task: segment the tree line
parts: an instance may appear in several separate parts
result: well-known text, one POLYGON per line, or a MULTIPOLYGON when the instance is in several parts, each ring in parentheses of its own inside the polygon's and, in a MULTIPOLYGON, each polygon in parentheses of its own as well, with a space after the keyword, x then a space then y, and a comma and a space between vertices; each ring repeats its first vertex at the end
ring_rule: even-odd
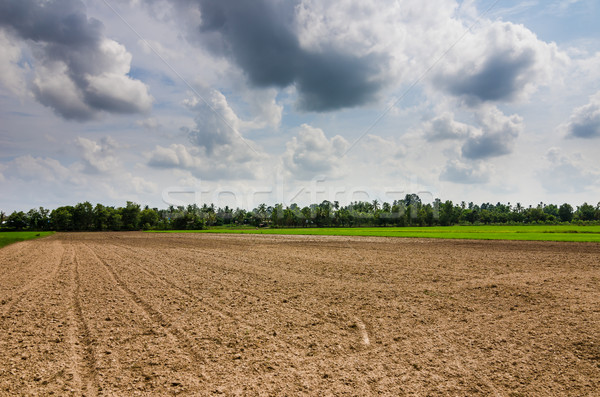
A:
POLYGON ((124 207, 105 206, 101 204, 79 203, 74 206, 63 206, 50 211, 42 207, 25 212, 15 211, 8 215, 0 211, 0 226, 2 230, 110 231, 133 230, 199 230, 215 226, 292 227, 432 226, 447 226, 459 224, 471 225, 482 224, 530 224, 593 223, 600 222, 600 202, 595 206, 585 203, 574 208, 568 202, 561 205, 540 203, 536 206, 524 207, 520 204, 484 203, 480 205, 437 200, 432 203, 423 203, 417 194, 407 194, 405 198, 391 203, 375 200, 371 202, 359 201, 342 206, 336 201, 327 201, 303 207, 293 204, 286 206, 279 204, 272 206, 262 204, 252 210, 228 207, 218 208, 211 204, 170 207, 165 209, 151 208, 128 201, 124 207))

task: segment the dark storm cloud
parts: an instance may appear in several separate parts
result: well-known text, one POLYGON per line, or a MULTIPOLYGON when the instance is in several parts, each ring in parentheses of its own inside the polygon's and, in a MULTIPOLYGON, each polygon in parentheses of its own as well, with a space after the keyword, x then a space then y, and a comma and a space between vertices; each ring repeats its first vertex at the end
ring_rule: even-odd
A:
POLYGON ((85 13, 85 8, 82 2, 78 0, 52 0, 48 1, 30 0, 1 0, 0 5, 0 24, 16 32, 20 37, 37 42, 43 42, 66 45, 70 47, 84 48, 97 45, 103 28, 101 22, 93 19, 88 19, 85 13))
POLYGON ((487 59, 480 69, 471 74, 462 70, 459 74, 439 77, 438 81, 447 91, 456 96, 463 97, 469 102, 474 103, 489 101, 500 101, 511 100, 523 90, 528 81, 523 76, 534 64, 536 60, 535 52, 529 49, 515 57, 505 52, 494 55, 487 59))
POLYGON ((127 78, 124 74, 129 69, 125 48, 112 41, 107 45, 107 41, 103 35, 104 26, 100 21, 87 17, 85 6, 80 0, 0 0, 0 27, 17 37, 24 40, 31 48, 36 61, 36 78, 32 85, 33 92, 39 102, 53 109, 64 118, 82 121, 92 119, 101 111, 116 113, 135 113, 147 110, 150 102, 145 86, 138 81, 127 78))
MULTIPOLYGON (((225 0, 219 1, 199 0, 202 22, 197 31, 203 44, 213 52, 231 59, 244 71, 251 84, 258 87, 267 87, 271 86, 284 87, 295 84, 300 96, 298 103, 300 109, 308 111, 326 111, 361 105, 373 99, 383 84, 376 77, 383 60, 375 56, 357 57, 332 48, 315 51, 303 49, 294 30, 294 1, 258 0, 254 1, 238 0, 225 0)), ((176 3, 190 5, 189 0, 181 0, 176 3)))

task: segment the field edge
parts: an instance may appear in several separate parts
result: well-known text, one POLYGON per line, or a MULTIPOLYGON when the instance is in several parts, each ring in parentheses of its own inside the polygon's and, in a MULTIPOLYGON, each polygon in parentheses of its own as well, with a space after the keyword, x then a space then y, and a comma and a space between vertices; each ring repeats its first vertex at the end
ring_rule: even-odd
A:
POLYGON ((347 228, 307 228, 239 229, 229 229, 225 228, 197 230, 159 230, 147 231, 154 233, 203 233, 226 234, 257 234, 280 235, 310 235, 380 237, 449 239, 479 240, 539 241, 578 242, 600 242, 600 226, 554 225, 530 225, 526 226, 460 226, 438 227, 391 227, 347 228))
POLYGON ((24 241, 46 237, 51 235, 55 233, 54 231, 36 232, 14 232, 0 232, 0 249, 11 244, 19 242, 24 241))

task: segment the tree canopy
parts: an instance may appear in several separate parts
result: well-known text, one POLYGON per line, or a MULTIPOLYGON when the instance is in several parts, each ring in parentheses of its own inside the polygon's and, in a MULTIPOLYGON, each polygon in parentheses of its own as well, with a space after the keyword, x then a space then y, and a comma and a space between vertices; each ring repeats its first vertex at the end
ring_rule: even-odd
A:
POLYGON ((421 226, 448 226, 458 224, 547 224, 577 222, 600 222, 600 202, 595 206, 585 203, 574 209, 568 202, 561 205, 540 203, 536 206, 524 207, 520 204, 484 203, 479 205, 462 202, 458 204, 437 199, 432 203, 425 203, 415 194, 407 194, 404 199, 389 203, 376 200, 371 202, 357 201, 342 207, 338 202, 325 201, 303 207, 293 204, 286 206, 279 204, 272 206, 261 204, 252 210, 225 208, 216 208, 214 204, 192 205, 176 207, 171 206, 165 209, 151 208, 128 201, 124 207, 115 207, 98 204, 94 206, 90 202, 79 203, 74 206, 62 206, 51 211, 42 207, 25 212, 15 211, 8 215, 1 211, 0 224, 3 230, 107 231, 134 230, 198 230, 213 226, 300 227, 421 226))

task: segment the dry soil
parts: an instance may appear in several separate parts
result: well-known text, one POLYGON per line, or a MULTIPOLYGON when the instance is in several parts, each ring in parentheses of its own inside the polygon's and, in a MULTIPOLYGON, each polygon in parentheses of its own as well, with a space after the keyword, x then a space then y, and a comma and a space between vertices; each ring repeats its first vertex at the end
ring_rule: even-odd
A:
POLYGON ((0 395, 8 395, 362 395, 575 395, 600 395, 600 244, 582 243, 423 240, 419 239, 185 234, 103 233, 60 233, 44 239, 13 244, 0 250, 0 395))

